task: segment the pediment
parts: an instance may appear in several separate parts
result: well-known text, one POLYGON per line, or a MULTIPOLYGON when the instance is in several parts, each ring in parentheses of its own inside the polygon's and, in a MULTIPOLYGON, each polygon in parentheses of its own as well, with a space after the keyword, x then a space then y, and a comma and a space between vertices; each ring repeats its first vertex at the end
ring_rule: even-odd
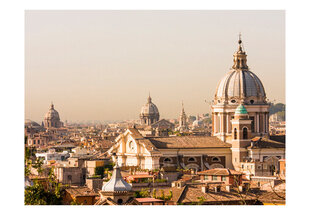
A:
POLYGON ((154 127, 152 128, 157 127, 174 127, 174 124, 164 119, 162 119, 152 124, 151 127, 154 127))
POLYGON ((137 131, 131 132, 129 129, 122 134, 115 140, 116 142, 108 151, 109 154, 114 154, 112 153, 121 154, 130 154, 134 155, 141 154, 150 154, 149 149, 148 151, 146 147, 143 143, 143 141, 139 141, 139 140, 144 139, 141 134, 139 137, 139 134, 135 132, 137 131))

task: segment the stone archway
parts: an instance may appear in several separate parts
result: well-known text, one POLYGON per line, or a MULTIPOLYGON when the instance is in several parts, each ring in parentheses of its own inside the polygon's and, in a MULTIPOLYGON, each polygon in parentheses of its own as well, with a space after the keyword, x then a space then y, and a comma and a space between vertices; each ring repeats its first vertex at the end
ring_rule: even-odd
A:
POLYGON ((188 166, 187 164, 185 168, 187 169, 194 170, 196 174, 200 169, 199 165, 195 164, 188 164, 188 166))
POLYGON ((214 164, 210 165, 210 169, 220 168, 224 168, 225 167, 221 164, 215 163, 217 164, 214 164))

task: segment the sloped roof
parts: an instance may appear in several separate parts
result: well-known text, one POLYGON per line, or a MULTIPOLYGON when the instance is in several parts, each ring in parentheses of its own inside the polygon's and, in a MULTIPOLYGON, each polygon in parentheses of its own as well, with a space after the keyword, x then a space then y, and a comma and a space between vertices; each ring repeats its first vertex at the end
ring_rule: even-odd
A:
POLYGON ((78 187, 76 188, 69 188, 65 189, 66 191, 67 192, 74 197, 92 196, 97 196, 99 195, 87 187, 78 187))
POLYGON ((255 149, 256 148, 285 148, 285 143, 278 142, 270 139, 268 139, 264 137, 254 137, 253 139, 252 137, 253 145, 248 147, 249 148, 255 149))
POLYGON ((179 202, 182 203, 188 204, 194 202, 199 202, 198 198, 202 198, 203 197, 205 203, 212 204, 220 203, 225 204, 225 202, 227 203, 231 201, 237 201, 246 200, 244 201, 251 200, 256 200, 257 198, 255 194, 249 192, 245 193, 240 193, 236 192, 233 188, 230 192, 223 190, 219 192, 214 192, 210 191, 206 193, 202 192, 202 185, 196 185, 192 184, 194 185, 187 185, 188 187, 184 192, 179 202))
POLYGON ((285 204, 286 196, 286 192, 282 191, 272 191, 270 192, 264 192, 260 194, 258 198, 261 202, 265 203, 280 204, 285 204))
POLYGON ((285 143, 286 139, 286 135, 271 135, 270 138, 271 140, 283 143, 285 143))
POLYGON ((202 136, 181 136, 179 137, 146 137, 153 145, 160 149, 171 148, 171 149, 176 148, 230 148, 232 144, 226 143, 222 141, 216 137, 202 136))
POLYGON ((170 122, 165 119, 162 119, 158 121, 152 124, 151 123, 151 127, 155 128, 153 127, 160 127, 158 128, 167 126, 174 127, 174 124, 170 122))
POLYGON ((133 128, 128 128, 128 130, 129 130, 131 134, 134 139, 139 139, 144 137, 139 133, 139 131, 137 129, 133 128))
POLYGON ((118 165, 117 164, 114 168, 112 176, 110 180, 102 186, 102 191, 110 192, 121 191, 131 191, 131 185, 126 182, 123 178, 120 172, 120 169, 118 165))
POLYGON ((198 171, 198 175, 217 175, 221 176, 238 175, 242 175, 242 172, 239 172, 234 170, 223 168, 216 168, 214 169, 207 170, 199 172, 198 171))

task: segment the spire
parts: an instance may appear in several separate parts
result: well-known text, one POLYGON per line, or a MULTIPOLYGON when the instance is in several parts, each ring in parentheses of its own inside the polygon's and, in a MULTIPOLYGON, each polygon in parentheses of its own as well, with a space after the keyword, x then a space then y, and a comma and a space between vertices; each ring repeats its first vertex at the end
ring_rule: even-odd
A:
POLYGON ((52 101, 51 104, 50 109, 54 109, 54 106, 52 101))
POLYGON ((151 98, 150 93, 149 91, 148 102, 149 103, 151 103, 152 99, 151 98))
POLYGON ((241 33, 239 33, 239 38, 238 43, 239 45, 238 52, 242 52, 242 46, 241 33))

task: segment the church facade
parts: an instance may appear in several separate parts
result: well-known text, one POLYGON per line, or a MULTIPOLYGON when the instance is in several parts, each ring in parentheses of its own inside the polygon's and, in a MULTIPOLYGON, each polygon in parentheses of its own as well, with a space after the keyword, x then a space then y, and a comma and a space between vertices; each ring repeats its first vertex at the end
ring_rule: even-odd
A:
MULTIPOLYGON (((179 168, 184 169, 193 169, 197 171, 216 168, 228 168, 238 170, 243 170, 244 163, 259 162, 261 163, 273 161, 272 167, 275 167, 278 160, 285 158, 285 144, 270 139, 269 132, 269 104, 267 103, 266 94, 263 85, 259 79, 254 73, 250 71, 247 65, 247 55, 243 49, 241 39, 238 40, 238 49, 233 56, 233 65, 231 69, 218 84, 212 106, 212 136, 187 136, 147 137, 143 136, 134 128, 130 128, 116 139, 116 144, 109 149, 108 153, 112 155, 113 160, 120 166, 134 166, 143 169, 153 169, 168 168, 175 169, 179 168)), ((150 96, 148 102, 142 109, 140 116, 142 124, 146 124, 153 120, 158 121, 159 117, 158 109, 153 107, 150 96)), ((184 108, 182 108, 180 119, 180 128, 185 127, 186 125, 184 108)))

